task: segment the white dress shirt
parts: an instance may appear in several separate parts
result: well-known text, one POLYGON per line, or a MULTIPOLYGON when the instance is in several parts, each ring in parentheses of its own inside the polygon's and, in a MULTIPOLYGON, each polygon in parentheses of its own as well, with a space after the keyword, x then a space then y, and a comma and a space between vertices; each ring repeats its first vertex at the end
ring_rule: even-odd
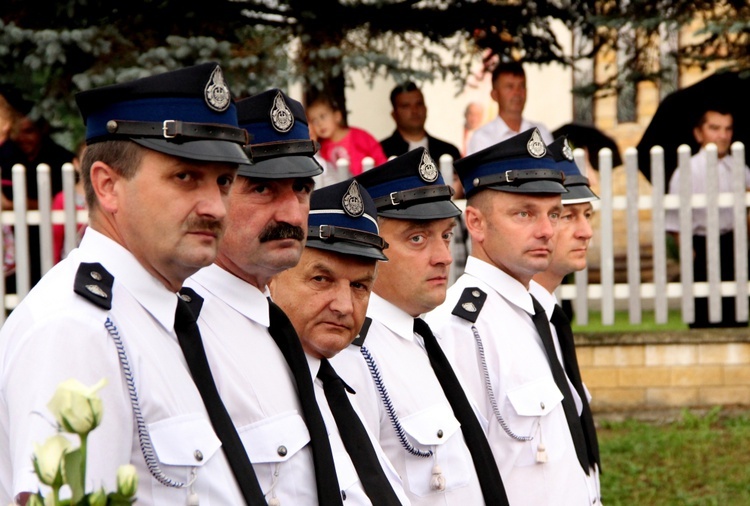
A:
POLYGON ((499 115, 496 118, 482 126, 474 132, 469 140, 467 148, 467 155, 471 154, 513 137, 534 127, 538 128, 545 144, 550 144, 554 140, 551 133, 543 124, 522 118, 521 128, 517 132, 513 130, 504 122, 499 115))
POLYGON ((293 375, 281 352, 268 331, 269 311, 266 294, 215 264, 200 270, 185 283, 205 299, 198 322, 208 358, 220 395, 236 427, 255 470, 261 489, 268 499, 277 498, 282 506, 317 505, 317 490, 308 429, 304 421, 293 375))
MULTIPOLYGON (((136 389, 142 413, 159 468, 167 478, 184 483, 195 473, 192 488, 202 505, 241 504, 242 497, 186 364, 173 329, 177 296, 144 269, 134 256, 120 245, 89 227, 86 231, 79 248, 49 271, 12 313, 0 331, 0 504, 9 504, 17 493, 38 490, 40 486, 33 471, 31 458, 34 444, 41 444, 56 431, 47 404, 61 382, 74 378, 91 387, 105 377, 108 383, 99 391, 103 404, 102 424, 91 432, 88 439, 87 490, 103 487, 115 491, 117 467, 129 463, 136 467, 139 479, 137 495, 139 505, 167 505, 186 504, 189 489, 164 486, 150 474, 142 454, 132 405, 114 339, 105 326, 107 319, 113 323, 123 344, 136 389), (75 277, 81 262, 100 263, 114 278, 110 310, 99 307, 73 291, 75 277)), ((72 437, 73 446, 78 446, 78 437, 72 437)))
MULTIPOLYGON (((707 185, 707 159, 705 149, 702 149, 690 159, 692 194, 705 194, 707 185)), ((726 156, 717 160, 717 166, 718 192, 734 192, 732 171, 733 159, 732 154, 727 154, 726 156)), ((705 208, 694 208, 692 212, 692 219, 693 235, 706 236, 707 216, 705 208)), ((733 207, 719 207, 719 226, 721 234, 733 231, 734 223, 733 207)), ((665 211, 665 230, 672 232, 679 232, 679 209, 670 209, 665 211)), ((680 171, 678 167, 670 177, 668 193, 673 194, 680 194, 680 171)), ((750 188, 750 169, 745 165, 745 189, 750 188)))
POLYGON ((468 392, 478 404, 493 452, 511 505, 542 505, 579 506, 583 504, 599 504, 598 493, 579 463, 561 402, 563 397, 553 378, 543 345, 530 316, 534 311, 531 296, 523 285, 496 267, 474 257, 469 257, 464 273, 448 291, 446 302, 425 316, 455 369, 461 374, 468 392), (451 313, 467 287, 476 287, 486 293, 487 297, 474 325, 482 341, 484 360, 496 403, 493 408, 485 383, 484 368, 470 322, 451 313), (537 454, 540 443, 544 445, 547 462, 537 462, 537 454), (504 430, 495 413, 495 407, 499 412, 513 438, 504 430), (533 438, 525 441, 519 438, 533 438))
MULTIPOLYGON (((314 380, 314 388, 316 400, 319 406, 327 429, 335 463, 338 481, 346 499, 344 503, 348 506, 356 505, 371 506, 372 504, 364 489, 353 462, 341 438, 339 430, 328 403, 321 380, 316 377, 320 366, 320 359, 306 355, 309 367, 314 380)), ((402 482, 397 472, 384 453, 377 440, 364 422, 363 422, 379 461, 390 484, 402 504, 409 506, 410 502, 403 488, 402 482)), ((362 418, 358 404, 358 395, 347 392, 348 397, 354 411, 362 418)))
POLYGON ((420 451, 433 451, 432 456, 420 457, 409 453, 402 444, 381 399, 372 395, 374 387, 372 376, 362 372, 367 366, 359 348, 352 345, 332 359, 331 363, 345 381, 357 392, 363 391, 367 399, 373 399, 366 406, 362 401, 358 404, 366 423, 378 423, 370 429, 379 439, 382 448, 400 475, 412 505, 424 506, 451 505, 469 506, 483 504, 483 497, 473 463, 458 422, 433 370, 420 338, 413 333, 413 317, 373 292, 370 298, 367 314, 373 320, 363 345, 374 358, 391 401, 409 444, 420 451), (441 471, 446 483, 445 491, 434 490, 431 485, 433 471, 441 471))

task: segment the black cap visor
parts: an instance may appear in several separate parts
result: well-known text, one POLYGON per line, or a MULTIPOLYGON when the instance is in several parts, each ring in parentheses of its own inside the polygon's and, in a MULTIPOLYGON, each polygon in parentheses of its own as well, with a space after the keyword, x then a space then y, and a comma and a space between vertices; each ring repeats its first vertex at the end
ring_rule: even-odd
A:
MULTIPOLYGON (((551 180, 531 180, 518 185, 508 184, 489 185, 485 187, 494 190, 512 193, 535 194, 565 194, 567 191, 565 186, 559 182, 551 180)), ((482 187, 474 189, 481 191, 482 187)))
POLYGON ((196 140, 184 142, 179 142, 156 138, 131 138, 132 141, 146 148, 169 155, 198 161, 231 163, 236 164, 245 164, 249 161, 241 145, 230 141, 210 140, 196 140))
POLYGON ((456 217, 461 214, 461 210, 450 200, 442 200, 429 202, 419 203, 406 207, 389 208, 382 210, 378 209, 378 215, 385 217, 397 219, 420 220, 430 220, 456 217))
POLYGON ((238 175, 249 177, 254 177, 268 179, 278 179, 308 177, 313 177, 322 174, 323 169, 314 157, 307 155, 301 155, 297 156, 284 156, 268 159, 253 163, 245 163, 241 164, 238 171, 238 175))

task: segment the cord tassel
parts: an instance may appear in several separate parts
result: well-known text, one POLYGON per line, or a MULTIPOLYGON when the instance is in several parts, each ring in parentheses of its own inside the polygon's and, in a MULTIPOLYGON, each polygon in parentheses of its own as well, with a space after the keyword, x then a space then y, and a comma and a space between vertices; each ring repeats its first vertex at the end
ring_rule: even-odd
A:
POLYGON ((431 489, 440 491, 444 491, 446 487, 446 482, 445 478, 442 473, 442 470, 440 466, 436 464, 432 470, 432 475, 430 483, 431 489))

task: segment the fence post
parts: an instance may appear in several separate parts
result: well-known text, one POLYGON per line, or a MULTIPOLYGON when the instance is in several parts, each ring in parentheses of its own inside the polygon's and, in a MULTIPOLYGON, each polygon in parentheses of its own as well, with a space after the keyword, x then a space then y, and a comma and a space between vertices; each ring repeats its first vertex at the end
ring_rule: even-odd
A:
POLYGON ((688 323, 693 323, 695 319, 693 266, 692 223, 693 194, 692 190, 691 151, 688 145, 683 144, 678 147, 679 193, 680 206, 679 211, 679 239, 680 279, 682 287, 682 321, 688 323))
POLYGON ((600 251, 601 315, 602 325, 612 325, 614 321, 614 256, 613 233, 613 210, 612 151, 608 148, 603 148, 599 152, 600 186, 601 211, 600 220, 600 236, 601 240, 600 251))
POLYGON ((634 324, 640 324, 642 319, 641 290, 640 245, 639 206, 638 171, 638 156, 636 148, 630 147, 625 151, 626 175, 627 181, 626 206, 627 252, 627 271, 629 302, 629 323, 634 324))
POLYGON ((37 173, 39 228, 40 266, 42 276, 53 267, 52 243, 51 194, 50 166, 47 164, 39 164, 36 169, 37 173))
POLYGON ((30 289, 30 275, 29 242, 27 223, 27 201, 25 167, 20 164, 15 164, 12 169, 12 179, 14 210, 15 259, 16 265, 16 291, 19 301, 26 296, 30 289))
MULTIPOLYGON (((589 314, 588 295, 587 291, 588 285, 588 267, 585 267, 583 270, 575 272, 574 276, 576 292, 575 301, 575 315, 577 324, 582 325, 587 325, 589 320, 589 314)), ((581 148, 576 148, 573 153, 575 162, 583 175, 588 176, 585 158, 585 151, 581 148)))
POLYGON ((720 229, 718 195, 718 152, 715 144, 710 143, 705 146, 706 158, 706 200, 705 204, 706 222, 706 246, 707 252, 709 317, 709 322, 720 322, 722 318, 721 287, 721 278, 720 263, 721 259, 719 243, 720 239, 720 229))
POLYGON ((75 188, 75 174, 73 165, 70 163, 65 163, 62 167, 64 203, 64 237, 63 252, 71 252, 77 245, 77 214, 75 188))
POLYGON ((651 161, 652 207, 653 241, 652 259, 653 267, 655 323, 659 324, 668 323, 668 309, 666 260, 667 254, 666 245, 664 201, 665 176, 664 171, 664 149, 660 146, 655 146, 650 149, 651 161))
POLYGON ((746 181, 744 164, 745 156, 744 145, 740 142, 733 142, 731 149, 734 165, 732 169, 733 183, 734 244, 736 298, 735 303, 737 321, 747 321, 749 317, 748 298, 748 259, 748 212, 746 201, 746 181))

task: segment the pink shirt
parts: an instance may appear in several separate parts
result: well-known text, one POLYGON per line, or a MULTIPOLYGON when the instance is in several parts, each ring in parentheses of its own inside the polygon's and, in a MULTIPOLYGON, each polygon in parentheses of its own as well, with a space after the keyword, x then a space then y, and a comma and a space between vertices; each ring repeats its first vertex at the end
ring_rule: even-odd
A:
POLYGON ((362 171, 362 160, 365 156, 373 158, 375 167, 387 161, 387 159, 378 141, 369 133, 364 130, 354 127, 349 127, 349 132, 341 141, 335 142, 329 139, 320 139, 321 146, 320 155, 327 161, 335 165, 338 159, 348 159, 350 162, 350 171, 352 176, 359 175, 362 171))

